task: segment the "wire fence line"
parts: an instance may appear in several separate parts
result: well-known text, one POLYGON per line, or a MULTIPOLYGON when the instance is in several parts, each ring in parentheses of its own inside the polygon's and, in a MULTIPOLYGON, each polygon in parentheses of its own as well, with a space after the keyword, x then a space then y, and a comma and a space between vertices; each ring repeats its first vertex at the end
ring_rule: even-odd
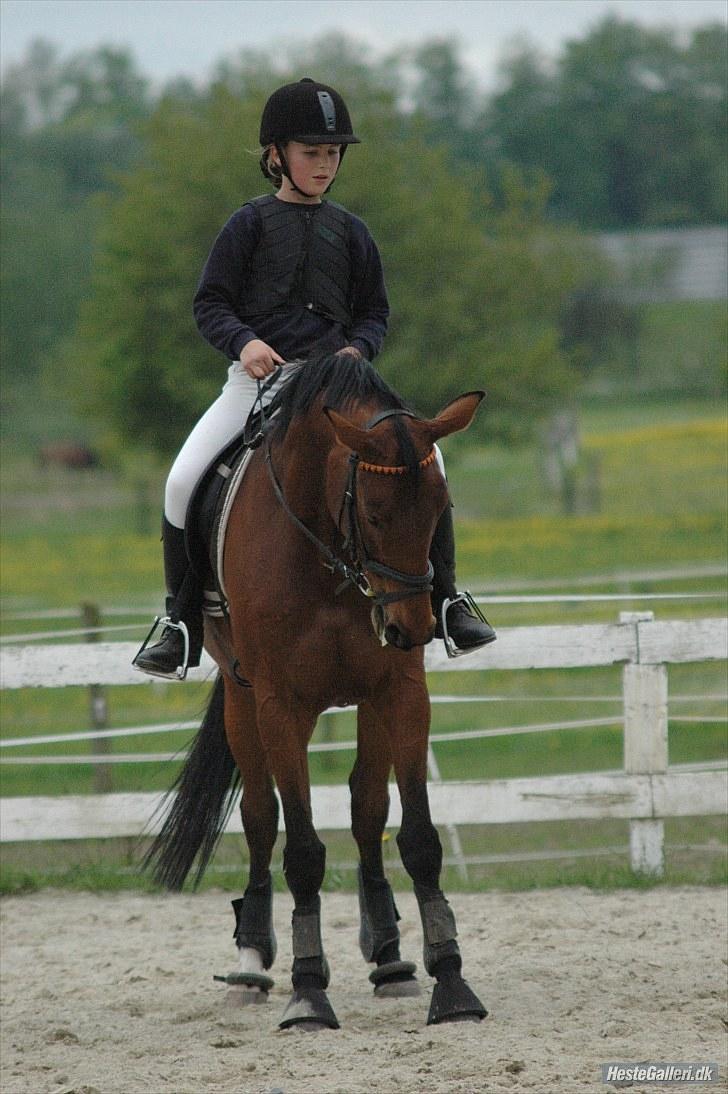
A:
MULTIPOLYGON (((595 575, 572 576, 568 578, 546 578, 527 582, 528 590, 541 589, 554 589, 566 586, 581 588, 602 584, 624 585, 634 582, 645 582, 656 583, 667 581, 707 578, 728 578, 728 569, 724 561, 697 563, 680 567, 646 570, 621 570, 595 575)), ((525 583, 514 578, 489 583, 487 588, 494 591, 508 592, 523 589, 525 583)))
MULTIPOLYGON (((585 588, 599 584, 621 584, 632 581, 658 583, 666 581, 714 578, 728 578, 728 566, 724 560, 688 563, 681 566, 655 569, 615 570, 606 573, 535 579, 525 581, 521 578, 508 578, 481 584, 483 595, 487 592, 525 592, 529 595, 531 590, 567 587, 585 588)), ((0 602, 0 612, 8 619, 11 612, 17 619, 68 618, 78 617, 78 609, 39 609, 26 607, 29 598, 5 597, 0 602)), ((126 615, 149 610, 146 602, 131 606, 110 606, 105 610, 108 615, 126 615)))
MULTIPOLYGON (((67 743, 90 740, 133 737, 186 731, 199 728, 199 721, 189 721, 71 732, 66 733, 3 738, 0 742, 0 750, 15 747, 67 743)), ((550 731, 554 729, 570 729, 619 724, 621 717, 610 718, 548 723, 540 723, 430 735, 430 741, 452 741, 521 733, 550 731)), ((429 698, 432 704, 513 703, 561 703, 565 702, 622 704, 622 695, 606 696, 476 696, 436 695, 429 698)), ((728 702, 728 694, 701 695, 700 694, 670 696, 670 703, 702 702, 707 703, 728 702)), ((705 715, 669 716, 673 722, 728 722, 728 716, 705 715)), ((344 742, 314 742, 309 747, 311 751, 329 751, 356 747, 356 741, 344 742)), ((357 707, 332 708, 323 712, 322 717, 355 712, 357 707)))
MULTIPOLYGON (((588 603, 661 602, 692 601, 728 601, 728 592, 716 590, 695 593, 674 593, 570 594, 548 595, 475 595, 476 603, 489 606, 500 605, 532 604, 536 605, 588 603)), ((125 624, 59 629, 51 631, 30 632, 0 636, 0 644, 4 645, 124 632, 136 631, 145 626, 144 622, 125 624)), ((52 610, 2 615, 3 622, 19 622, 46 619, 79 618, 79 612, 54 614, 52 610)), ((112 609, 104 609, 104 614, 119 616, 141 616, 146 620, 156 614, 156 609, 126 609, 117 607, 112 609)))
MULTIPOLYGON (((577 593, 567 593, 557 596, 474 596, 475 604, 492 605, 497 604, 570 604, 629 603, 651 601, 728 601, 728 592, 714 591, 702 593, 608 593, 590 595, 577 593)), ((22 642, 45 642, 63 638, 77 638, 81 636, 106 635, 117 632, 139 630, 148 626, 149 618, 157 614, 151 607, 148 612, 137 614, 145 616, 145 622, 131 622, 127 624, 103 625, 99 627, 75 627, 63 630, 28 631, 22 635, 4 635, 0 637, 0 645, 13 645, 22 642)), ((118 615, 136 615, 136 612, 124 612, 120 609, 118 615)), ((66 618, 78 619, 77 614, 66 618)), ((15 621, 21 621, 21 617, 15 617, 15 621)), ((11 617, 4 616, 5 621, 11 617)))
MULTIPOLYGON (((571 592, 540 596, 535 590, 571 588, 588 588, 596 585, 611 584, 622 588, 634 582, 659 583, 668 581, 719 578, 728 579, 728 566, 723 562, 696 563, 678 568, 622 570, 607 573, 535 580, 524 583, 521 578, 479 584, 475 597, 477 603, 498 604, 541 604, 642 601, 716 600, 727 599, 727 589, 696 592, 644 593, 632 592, 580 594, 571 592)), ((0 603, 0 615, 5 624, 11 623, 83 618, 82 608, 21 608, 11 606, 19 602, 7 599, 0 603)), ((105 617, 145 617, 156 614, 156 605, 110 605, 102 610, 105 617)), ((88 627, 71 630, 3 636, 0 642, 36 641, 92 633, 88 627)), ((117 628, 109 626, 99 627, 97 634, 136 628, 137 624, 125 624, 117 628)))
MULTIPOLYGON (((626 844, 601 847, 540 850, 463 855, 462 859, 449 855, 443 855, 442 868, 455 867, 460 870, 462 866, 512 865, 520 863, 563 861, 597 858, 623 858, 629 853, 630 847, 626 844)), ((707 854, 724 854, 725 846, 718 843, 709 842, 700 844, 670 843, 665 845, 666 852, 685 852, 707 854)), ((239 863, 220 863, 213 861, 206 867, 206 875, 240 875, 248 859, 241 858, 239 863)), ((111 875, 119 877, 138 877, 141 873, 139 865, 119 865, 107 868, 111 875)), ((329 868, 336 872, 356 872, 360 867, 360 862, 351 860, 331 862, 329 868)), ((385 861, 386 872, 406 870, 399 858, 393 856, 385 861)), ((43 874, 62 877, 67 873, 67 866, 46 866, 43 874)), ((271 865, 271 874, 283 877, 282 866, 274 861, 271 865)))

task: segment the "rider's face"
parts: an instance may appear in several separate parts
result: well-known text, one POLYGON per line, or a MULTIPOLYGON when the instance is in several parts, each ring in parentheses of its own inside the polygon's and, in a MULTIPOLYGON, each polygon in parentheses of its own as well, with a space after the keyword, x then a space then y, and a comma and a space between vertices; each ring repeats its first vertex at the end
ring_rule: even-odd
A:
MULTIPOLYGON (((341 146, 337 144, 327 144, 311 145, 291 140, 286 146, 284 152, 292 180, 302 193, 294 190, 289 179, 285 175, 278 195, 288 201, 309 201, 318 202, 333 181, 338 169, 341 153, 341 146)), ((274 162, 280 162, 275 148, 272 153, 274 162)))

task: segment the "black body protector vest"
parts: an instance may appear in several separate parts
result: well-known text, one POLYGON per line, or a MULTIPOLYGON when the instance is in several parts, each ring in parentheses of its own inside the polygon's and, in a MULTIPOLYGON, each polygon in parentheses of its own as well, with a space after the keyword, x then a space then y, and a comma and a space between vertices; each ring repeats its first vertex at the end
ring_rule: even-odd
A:
POLYGON ((352 279, 349 241, 351 220, 348 212, 337 204, 327 201, 314 208, 284 202, 272 195, 265 195, 249 202, 257 208, 262 224, 260 241, 252 257, 250 276, 240 300, 240 318, 254 326, 256 316, 297 307, 307 308, 348 328, 352 322, 351 283, 352 279))

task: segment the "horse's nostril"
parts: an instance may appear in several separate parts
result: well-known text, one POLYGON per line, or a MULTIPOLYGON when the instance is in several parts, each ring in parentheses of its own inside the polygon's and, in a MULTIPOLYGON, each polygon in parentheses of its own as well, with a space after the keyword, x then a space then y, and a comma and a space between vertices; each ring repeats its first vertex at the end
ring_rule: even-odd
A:
POLYGON ((411 649, 413 644, 407 635, 401 631, 396 624, 388 623, 385 629, 385 636, 387 643, 395 647, 404 650, 411 649))

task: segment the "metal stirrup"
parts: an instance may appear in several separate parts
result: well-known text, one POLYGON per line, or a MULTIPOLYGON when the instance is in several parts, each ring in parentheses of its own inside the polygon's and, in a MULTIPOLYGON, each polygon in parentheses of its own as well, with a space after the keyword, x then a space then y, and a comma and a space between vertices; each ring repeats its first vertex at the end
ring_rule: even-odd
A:
POLYGON ((441 609, 441 621, 443 641, 449 658, 455 658, 473 652, 472 649, 459 649, 449 634, 447 624, 447 613, 450 607, 459 603, 464 603, 482 623, 487 624, 487 620, 473 598, 470 592, 466 590, 452 598, 446 598, 443 602, 441 609))
POLYGON ((157 616, 141 647, 132 661, 132 665, 141 671, 163 678, 185 680, 188 670, 190 647, 189 632, 186 624, 182 620, 175 622, 168 616, 157 616), (138 659, 147 647, 156 631, 161 626, 179 630, 182 634, 184 642, 184 649, 182 663, 172 673, 152 672, 137 665, 138 659))

